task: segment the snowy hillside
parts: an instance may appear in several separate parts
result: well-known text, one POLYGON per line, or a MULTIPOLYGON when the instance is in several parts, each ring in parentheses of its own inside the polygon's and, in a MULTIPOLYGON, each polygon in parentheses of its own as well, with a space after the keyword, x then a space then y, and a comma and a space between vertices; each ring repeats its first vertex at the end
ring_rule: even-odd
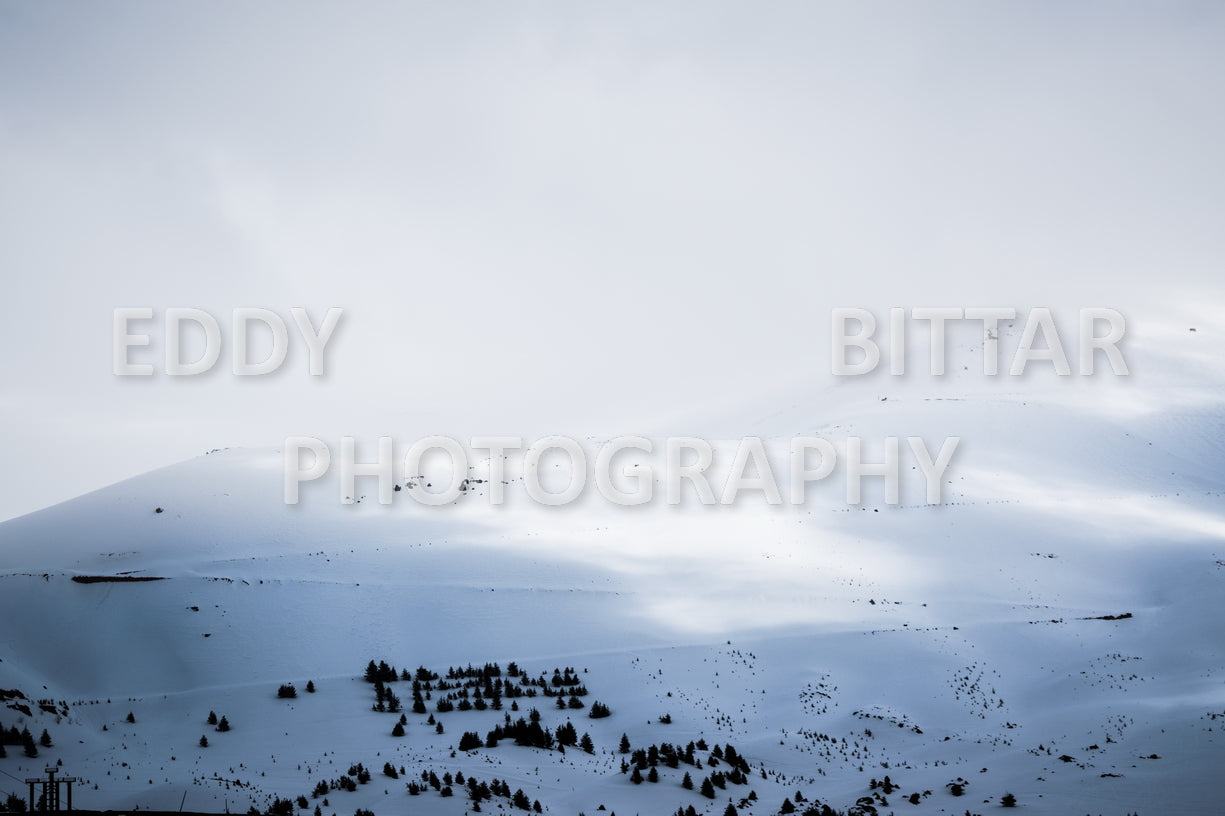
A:
MULTIPOLYGON (((995 812, 1007 792, 1030 814, 1219 812, 1215 778, 1225 746, 1225 378, 1213 356, 1223 339, 1208 327, 1157 325, 1138 331, 1128 381, 975 378, 975 343, 952 346, 962 370, 941 381, 880 378, 790 386, 774 398, 733 396, 683 427, 626 430, 711 435, 723 457, 747 434, 786 444, 790 436, 963 438, 941 505, 926 505, 918 471, 904 472, 900 505, 888 505, 871 485, 861 506, 847 506, 841 479, 821 483, 805 505, 773 507, 747 496, 735 506, 616 507, 594 500, 563 508, 538 508, 521 496, 491 509, 480 486, 453 507, 379 506, 372 498, 342 506, 329 479, 293 507, 282 503, 281 451, 222 449, 0 525, 0 725, 51 737, 34 758, 12 743, 0 761, 0 791, 25 794, 21 780, 57 761, 81 780, 76 807, 240 812, 304 795, 305 813, 467 813, 477 809, 457 773, 524 796, 550 814, 724 812, 764 815, 821 802, 836 809, 919 814, 995 812), (499 745, 459 751, 466 731, 480 736, 535 707, 548 730, 570 723, 594 750, 499 745), (376 687, 361 676, 370 660, 425 677, 422 714, 412 711, 413 680, 386 682, 404 712, 376 711, 376 687), (439 688, 449 669, 494 664, 472 687, 439 688), (553 671, 571 669, 587 694, 554 696, 553 671), (486 709, 438 711, 440 699, 474 700, 476 688, 486 709), (360 763, 372 776, 350 792, 340 780, 360 763), (605 719, 588 716, 596 700, 612 709, 605 719), (701 782, 714 776, 725 785, 703 796, 701 782), (208 723, 210 712, 227 718, 228 732, 208 723), (278 687, 290 682, 298 696, 278 699, 278 687), (674 768, 664 742, 681 750, 674 768), (403 712, 404 736, 391 735, 403 712)), ((516 807, 496 791, 480 811, 516 807)))

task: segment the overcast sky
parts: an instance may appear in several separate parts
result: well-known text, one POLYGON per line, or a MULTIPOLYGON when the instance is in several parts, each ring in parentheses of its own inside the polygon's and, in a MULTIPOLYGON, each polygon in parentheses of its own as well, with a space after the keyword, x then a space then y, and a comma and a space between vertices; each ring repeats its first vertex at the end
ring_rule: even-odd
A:
POLYGON ((650 432, 652 420, 827 373, 829 309, 836 306, 1110 305, 1138 316, 1163 304, 1221 302, 1225 252, 1225 7, 1218 3, 575 4, 525 3, 7 3, 0 5, 0 267, 5 289, 0 436, 6 460, 0 518, 11 517, 218 446, 277 446, 287 434, 390 436, 650 432), (111 373, 111 313, 118 306, 154 307, 152 361, 164 351, 160 319, 167 307, 205 308, 220 319, 225 347, 215 372, 195 378, 118 378, 111 373), (311 380, 292 322, 290 358, 278 376, 240 380, 228 371, 230 311, 246 305, 275 310, 345 308, 322 380, 311 380))

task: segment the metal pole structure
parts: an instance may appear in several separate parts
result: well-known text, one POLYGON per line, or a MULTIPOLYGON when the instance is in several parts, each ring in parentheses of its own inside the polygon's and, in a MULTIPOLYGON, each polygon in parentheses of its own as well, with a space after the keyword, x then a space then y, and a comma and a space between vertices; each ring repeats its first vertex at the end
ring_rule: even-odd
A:
POLYGON ((72 784, 80 780, 70 777, 56 780, 57 767, 49 766, 45 769, 47 774, 46 778, 31 778, 24 780, 29 786, 29 803, 31 812, 39 811, 48 813, 61 812, 61 796, 60 785, 67 785, 67 810, 72 811, 72 784), (41 787, 42 793, 40 801, 36 802, 34 794, 36 784, 41 787))

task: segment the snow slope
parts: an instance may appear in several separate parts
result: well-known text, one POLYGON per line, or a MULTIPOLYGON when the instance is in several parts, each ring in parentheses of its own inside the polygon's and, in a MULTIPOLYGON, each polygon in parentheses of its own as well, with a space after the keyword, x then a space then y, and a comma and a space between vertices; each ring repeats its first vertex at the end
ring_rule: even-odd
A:
POLYGON ((370 785, 329 793, 325 813, 466 813, 466 797, 408 796, 404 780, 380 776, 382 764, 503 779, 553 813, 672 813, 681 805, 716 814, 755 791, 741 813, 771 814, 796 793, 846 809, 888 773, 900 789, 874 802, 880 813, 985 813, 1008 791, 1031 813, 1219 813, 1214 783, 1225 719, 1225 514, 1222 507, 1225 380, 1211 350, 1222 348, 1219 329, 1158 324, 1137 331, 1128 380, 976 377, 981 343, 954 337, 950 375, 942 380, 877 377, 832 384, 813 379, 772 396, 736 397, 687 426, 647 430, 722 438, 717 455, 727 458, 741 435, 763 436, 782 471, 789 437, 908 436, 963 438, 940 507, 924 504, 921 477, 906 458, 900 506, 883 504, 878 484, 869 484, 864 505, 847 506, 839 470, 803 506, 772 507, 748 494, 732 508, 685 503, 621 509, 592 498, 565 509, 535 507, 508 485, 509 505, 490 509, 480 486, 451 508, 336 502, 335 482, 315 484, 296 508, 283 505, 278 450, 223 450, 153 472, 0 526, 0 687, 59 702, 54 712, 0 707, 0 724, 48 730, 56 743, 33 760, 11 745, 0 763, 0 791, 24 791, 19 782, 55 759, 84 780, 77 807, 235 810, 305 793, 359 761, 375 773, 370 785), (375 695, 359 674, 371 658, 409 669, 516 661, 534 675, 571 665, 614 714, 599 721, 537 703, 550 727, 570 719, 594 738, 594 755, 511 746, 455 753, 462 732, 487 733, 504 715, 490 710, 441 714, 443 735, 411 713, 405 738, 389 736, 396 716, 370 710, 375 695), (749 781, 707 798, 679 786, 682 769, 660 768, 661 782, 634 785, 620 772, 622 732, 636 748, 659 742, 734 743, 755 770, 749 781), (318 692, 279 701, 276 686, 310 679, 318 692), (78 583, 73 576, 155 576, 159 581, 78 583), (235 729, 222 735, 204 722, 210 710, 228 716, 235 729), (946 784, 965 779, 965 797, 953 797, 946 784))

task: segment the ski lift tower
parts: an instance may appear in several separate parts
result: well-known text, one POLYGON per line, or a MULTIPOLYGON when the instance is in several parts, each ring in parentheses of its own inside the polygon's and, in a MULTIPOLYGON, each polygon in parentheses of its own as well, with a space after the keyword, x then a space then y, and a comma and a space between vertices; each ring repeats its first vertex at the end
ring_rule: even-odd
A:
POLYGON ((45 768, 46 778, 31 778, 24 780, 29 786, 29 805, 30 811, 53 812, 72 811, 72 784, 80 780, 72 777, 55 778, 59 769, 55 766, 50 765, 45 768), (60 788, 65 785, 67 789, 66 802, 66 807, 61 807, 60 788), (41 785, 42 791, 41 801, 36 806, 35 793, 35 785, 41 785))

